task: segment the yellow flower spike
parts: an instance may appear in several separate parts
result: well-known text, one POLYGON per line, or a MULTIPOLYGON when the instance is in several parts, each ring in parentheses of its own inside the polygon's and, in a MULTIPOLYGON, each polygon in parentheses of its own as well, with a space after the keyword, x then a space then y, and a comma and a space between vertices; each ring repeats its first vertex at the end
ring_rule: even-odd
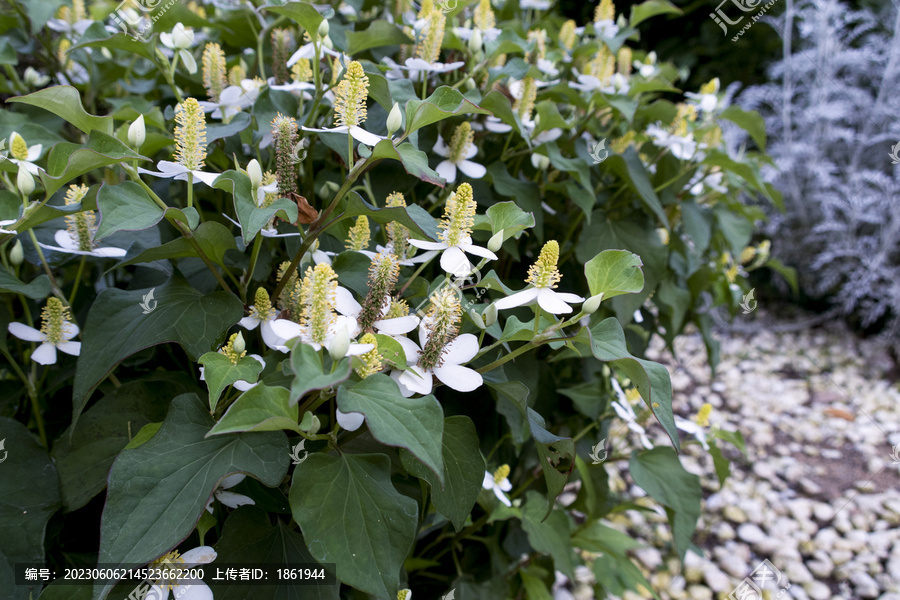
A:
POLYGON ((459 298, 455 289, 446 286, 432 293, 430 298, 431 306, 426 317, 430 333, 428 339, 423 348, 419 363, 424 369, 431 369, 440 364, 442 354, 445 347, 458 335, 458 326, 462 312, 459 298))
POLYGON ((559 33, 559 40, 562 46, 568 51, 572 51, 577 40, 576 25, 575 20, 569 19, 561 26, 559 33))
MULTIPOLYGON (((170 571, 179 570, 185 566, 185 561, 177 550, 174 550, 154 561, 147 566, 152 569, 159 569, 163 571, 170 571)), ((164 594, 168 595, 168 591, 173 591, 178 581, 174 579, 169 580, 165 579, 161 579, 155 583, 162 589, 164 594)))
POLYGON ((192 0, 185 7, 202 19, 207 19, 207 14, 204 6, 198 4, 196 1, 192 0))
POLYGON ((611 78, 615 71, 616 65, 616 60, 606 46, 602 45, 594 57, 588 65, 588 74, 596 78, 604 84, 611 78))
POLYGON ((364 330, 372 328, 374 323, 382 317, 383 307, 385 298, 391 295, 399 277, 400 268, 397 256, 388 250, 375 255, 370 265, 368 279, 368 292, 362 304, 362 308, 358 317, 359 326, 364 330))
POLYGON ((231 335, 228 341, 218 352, 228 358, 232 365, 236 365, 246 354, 246 350, 239 353, 235 350, 234 345, 235 341, 240 334, 236 333, 231 335))
POLYGON ((728 269, 726 270, 725 275, 727 281, 730 284, 735 282, 738 274, 739 270, 737 265, 733 265, 728 269))
MULTIPOLYGON (((91 251, 93 247, 92 237, 95 225, 95 212, 90 210, 66 215, 65 219, 68 231, 73 239, 77 242, 79 250, 87 252, 91 251)), ((88 193, 89 189, 87 185, 79 185, 73 184, 68 187, 65 198, 65 205, 72 205, 80 203, 88 193)))
POLYGON ((18 132, 13 132, 11 136, 10 156, 18 160, 26 160, 28 155, 28 149, 27 144, 23 137, 18 132))
POLYGON ((69 322, 71 318, 69 308, 62 303, 57 297, 50 297, 42 310, 42 323, 40 331, 46 336, 46 341, 54 345, 56 345, 66 341, 63 336, 65 324, 69 322))
POLYGON ((301 284, 300 299, 302 305, 301 324, 305 329, 310 341, 320 344, 324 344, 329 328, 335 319, 334 308, 336 302, 337 276, 332 267, 324 262, 313 267, 308 267, 301 284))
POLYGON ((641 398, 640 393, 637 388, 632 387, 625 391, 626 400, 632 405, 640 402, 641 398))
POLYGON ((522 120, 530 120, 534 105, 537 93, 537 86, 534 78, 529 76, 522 79, 522 90, 521 97, 517 99, 513 108, 519 115, 522 120))
POLYGON ((615 7, 612 0, 601 0, 595 11, 594 18, 594 22, 606 20, 615 20, 615 7))
POLYGON ((359 251, 367 249, 371 238, 371 233, 368 218, 364 215, 360 215, 357 219, 355 225, 350 228, 347 240, 345 242, 345 249, 352 251, 359 251))
POLYGON ((446 202, 442 220, 440 224, 441 231, 441 240, 450 246, 457 246, 465 240, 471 233, 471 229, 474 224, 474 217, 477 205, 473 197, 473 191, 471 185, 467 183, 461 183, 456 191, 449 196, 446 202))
POLYGON ((73 23, 70 6, 64 5, 60 6, 55 15, 55 17, 67 23, 71 24, 73 23))
POLYGON ((633 64, 633 54, 631 49, 624 45, 619 51, 617 55, 617 70, 621 75, 629 76, 632 74, 633 64))
POLYGON ((622 154, 631 144, 635 140, 636 136, 635 132, 633 130, 629 130, 626 134, 610 143, 610 148, 617 154, 622 154))
POLYGON ((290 57, 293 51, 293 39, 288 29, 279 28, 273 30, 271 34, 271 39, 273 50, 273 75, 278 86, 287 83, 289 72, 286 64, 290 57))
POLYGON ((365 74, 361 64, 357 61, 352 61, 348 66, 345 74, 338 86, 335 96, 335 124, 339 126, 360 126, 366 119, 367 114, 366 107, 366 101, 368 97, 368 78, 365 74))
POLYGON ((427 22, 424 35, 416 46, 415 51, 415 57, 422 59, 429 63, 433 63, 437 62, 439 57, 443 40, 446 21, 446 16, 441 10, 437 10, 433 8, 427 15, 427 22))
POLYGON ((57 52, 57 57, 59 62, 64 65, 68 68, 69 62, 68 56, 68 52, 71 46, 71 42, 66 38, 64 38, 60 41, 57 52))
POLYGON ((399 299, 393 299, 389 308, 384 317, 385 319, 389 319, 403 317, 409 315, 410 309, 408 304, 405 300, 399 299))
MULTIPOLYGON (((545 30, 541 29, 535 29, 529 31, 527 35, 527 42, 535 42, 535 48, 536 54, 533 58, 537 59, 542 59, 546 58, 546 39, 547 35, 545 30)), ((537 62, 532 60, 531 52, 526 52, 525 61, 527 63, 537 62)))
POLYGON ((417 15, 416 19, 417 21, 428 18, 428 17, 435 9, 434 5, 433 0, 422 0, 420 9, 417 15))
POLYGON ((175 160, 183 166, 191 170, 199 170, 203 167, 206 156, 206 121, 205 114, 196 99, 188 98, 182 103, 177 106, 175 112, 176 127, 175 132, 176 149, 175 160))
MULTIPOLYGON (((393 246, 394 252, 400 260, 405 260, 408 256, 409 246, 408 241, 410 233, 408 228, 400 224, 395 221, 391 221, 386 225, 388 238, 390 242, 393 246)), ((387 197, 386 202, 386 207, 406 207, 407 205, 403 194, 398 192, 394 192, 387 197)))
POLYGON ((697 120, 697 111, 695 106, 692 104, 681 103, 677 105, 677 112, 674 125, 674 134, 682 137, 687 136, 689 124, 697 120))
POLYGON ((467 153, 469 149, 473 144, 474 136, 471 125, 468 121, 463 121, 455 130, 449 146, 449 153, 448 160, 454 164, 458 163, 467 157, 467 153))
POLYGON ((557 265, 559 257, 559 243, 553 239, 545 243, 535 264, 529 268, 528 275, 526 282, 540 288, 555 288, 557 283, 561 280, 561 275, 557 269, 557 265))
MULTIPOLYGON (((268 208, 279 196, 277 192, 265 192, 261 208, 268 208)), ((276 182, 277 180, 275 173, 267 171, 263 174, 262 185, 263 187, 276 182)))
POLYGON ((494 12, 492 8, 490 0, 480 0, 474 12, 473 21, 476 28, 485 31, 494 28, 496 23, 494 12))
POLYGON ((511 472, 511 470, 508 464, 503 464, 496 470, 493 476, 495 483, 499 484, 503 480, 507 478, 511 472))
POLYGON ((717 124, 704 134, 702 141, 708 148, 716 148, 722 145, 722 130, 717 124))
POLYGON ((407 600, 408 596, 411 594, 411 590, 407 589, 401 589, 400 591, 399 589, 397 596, 397 600, 407 600))
POLYGON ((273 144, 276 156, 276 178, 278 182, 278 194, 282 197, 289 197, 293 194, 298 193, 297 182, 297 172, 293 157, 293 152, 298 140, 298 126, 294 118, 278 113, 271 123, 273 135, 273 144))
POLYGON ((292 79, 296 82, 307 82, 311 81, 313 77, 313 73, 309 59, 299 59, 298 62, 293 65, 291 72, 292 79))
POLYGON ((246 70, 240 65, 236 65, 229 70, 228 79, 228 84, 234 86, 239 86, 242 80, 246 78, 246 70))
POLYGON ((699 410, 695 418, 695 422, 702 427, 706 427, 710 426, 709 419, 713 409, 712 405, 708 403, 704 403, 699 410))
POLYGON ((255 316, 261 321, 265 321, 270 319, 274 316, 276 312, 271 302, 268 292, 260 286, 255 293, 254 304, 251 308, 251 316, 255 316))
POLYGON ((360 377, 364 379, 376 373, 380 372, 383 368, 381 357, 378 351, 377 337, 370 333, 365 333, 358 342, 361 344, 373 344, 374 348, 368 352, 364 353, 359 357, 363 364, 354 369, 360 377))
POLYGON ((708 82, 701 87, 699 93, 702 94, 715 94, 719 91, 720 83, 718 78, 714 78, 708 82))
POLYGON ((203 84, 207 92, 210 99, 215 102, 219 101, 221 93, 227 84, 227 76, 226 61, 224 52, 217 43, 207 43, 202 56, 202 74, 203 84))

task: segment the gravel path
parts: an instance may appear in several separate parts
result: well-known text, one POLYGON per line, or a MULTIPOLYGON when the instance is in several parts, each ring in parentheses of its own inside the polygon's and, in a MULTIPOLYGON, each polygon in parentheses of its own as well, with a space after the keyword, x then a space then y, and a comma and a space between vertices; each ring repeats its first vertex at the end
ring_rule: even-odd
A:
MULTIPOLYGON (((701 477, 705 502, 694 542, 705 551, 705 559, 689 552, 682 575, 670 554, 662 554, 670 539, 664 516, 632 510, 611 519, 613 524, 652 545, 634 553, 661 598, 701 600, 726 597, 765 560, 781 574, 776 586, 770 578, 765 597, 821 600, 868 598, 900 600, 900 460, 891 459, 895 444, 900 453, 900 390, 886 378, 892 363, 874 340, 860 340, 838 324, 796 333, 773 333, 774 318, 759 312, 738 318, 738 326, 754 333, 720 333, 721 361, 716 379, 712 381, 700 335, 686 335, 676 343, 676 356, 657 346, 650 357, 667 365, 673 378, 675 413, 690 419, 706 401, 712 405, 711 425, 742 432, 748 445, 746 458, 726 442, 719 445, 732 461, 730 477, 720 489, 711 458, 698 444, 683 444, 684 467, 701 477)), ((626 478, 610 478, 621 490, 631 485, 623 465, 615 465, 626 478)), ((666 443, 657 426, 650 428, 654 442, 666 443)), ((625 594, 626 599, 643 597, 625 594)), ((759 599, 755 593, 745 599, 759 599)))

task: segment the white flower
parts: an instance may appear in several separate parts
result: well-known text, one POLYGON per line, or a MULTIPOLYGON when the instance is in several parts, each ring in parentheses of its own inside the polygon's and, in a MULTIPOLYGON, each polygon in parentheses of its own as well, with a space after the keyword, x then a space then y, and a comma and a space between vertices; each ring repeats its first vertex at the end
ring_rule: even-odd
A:
POLYGON ((388 65, 389 69, 384 76, 389 79, 398 79, 406 77, 402 71, 408 71, 410 79, 419 79, 421 73, 430 74, 442 74, 456 70, 465 65, 465 62, 461 61, 450 63, 445 63, 437 62, 431 63, 421 58, 407 58, 403 65, 398 64, 389 58, 386 57, 381 60, 388 65))
POLYGON ((703 172, 698 170, 689 182, 690 188, 690 193, 695 196, 698 196, 709 190, 724 194, 728 192, 727 187, 722 184, 724 177, 724 173, 720 171, 712 172, 704 176, 703 172))
POLYGON ((460 27, 455 27, 454 30, 455 34, 462 40, 468 42, 475 30, 480 31, 484 41, 493 41, 502 33, 502 29, 494 27, 483 29, 460 27))
POLYGON ((613 38, 619 32, 619 28, 613 19, 604 19, 594 22, 594 30, 599 37, 607 39, 613 38))
POLYGON ((495 307, 500 310, 521 306, 532 305, 536 303, 544 310, 553 314, 567 314, 573 311, 568 303, 581 302, 585 299, 575 294, 557 292, 553 289, 562 276, 558 273, 557 265, 559 254, 559 246, 555 240, 550 240, 543 247, 536 263, 529 269, 527 282, 533 286, 494 302, 495 307))
POLYGON ((227 87, 221 92, 219 102, 203 101, 198 102, 204 112, 212 112, 211 117, 228 120, 243 110, 253 105, 260 92, 260 84, 254 80, 244 79, 239 86, 233 85, 227 87))
POLYGON ((228 491, 227 490, 237 485, 245 479, 246 475, 238 473, 225 477, 215 490, 213 495, 207 503, 206 509, 211 515, 213 512, 213 499, 217 499, 220 503, 231 508, 237 508, 244 505, 255 505, 255 501, 247 496, 228 491))
POLYGON ((263 340, 267 347, 272 349, 281 351, 286 353, 288 350, 284 345, 286 338, 283 338, 274 331, 273 324, 277 318, 277 311, 271 306, 271 302, 268 295, 263 288, 259 288, 256 293, 254 305, 250 309, 250 314, 239 321, 240 326, 248 330, 253 330, 259 325, 263 340))
POLYGON ((619 400, 611 402, 611 406, 619 417, 626 422, 626 426, 633 432, 638 434, 642 445, 647 449, 652 449, 653 445, 647 436, 645 430, 641 425, 637 423, 637 418, 630 402, 616 379, 613 376, 610 381, 619 400))
POLYGON ((481 164, 468 160, 476 155, 478 150, 476 146, 470 142, 465 145, 465 152, 459 153, 455 160, 451 160, 452 153, 440 134, 434 147, 434 151, 446 159, 437 164, 436 171, 449 183, 455 183, 457 175, 457 168, 466 175, 474 179, 480 179, 487 173, 486 168, 481 164))
POLYGON ((687 160, 694 156, 698 146, 691 133, 686 136, 678 136, 670 133, 664 129, 658 124, 652 124, 647 127, 646 133, 654 139, 655 145, 660 147, 667 148, 671 151, 672 155, 681 160, 687 160))
POLYGON ((16 234, 17 232, 13 229, 8 230, 3 227, 17 222, 17 219, 11 219, 9 220, 0 220, 0 234, 16 234))
POLYGON ((57 360, 56 350, 75 356, 80 355, 81 343, 69 341, 79 333, 78 326, 66 320, 62 325, 60 338, 59 342, 52 342, 45 333, 24 324, 16 322, 9 323, 8 330, 14 336, 25 341, 36 342, 41 342, 40 346, 32 353, 31 358, 36 362, 43 365, 55 364, 57 360))
POLYGON ((686 92, 685 96, 693 101, 692 103, 696 105, 701 111, 708 113, 712 112, 719 106, 719 99, 717 95, 720 88, 720 83, 718 77, 703 85, 698 93, 686 92))
POLYGON ((302 130, 309 132, 340 133, 348 133, 355 139, 367 146, 375 146, 378 142, 387 138, 384 136, 377 135, 367 131, 358 125, 350 126, 343 125, 332 128, 312 128, 302 127, 302 130))
POLYGON ((89 251, 85 251, 81 250, 78 240, 74 238, 68 230, 57 230, 53 237, 59 246, 53 246, 39 242, 37 243, 42 247, 48 249, 71 254, 113 258, 117 258, 127 255, 127 250, 115 247, 96 247, 89 251))
POLYGON ((157 163, 158 172, 152 171, 139 167, 137 172, 164 178, 173 178, 177 180, 188 181, 188 173, 193 173, 194 177, 194 183, 201 181, 212 188, 214 180, 219 176, 219 173, 211 173, 199 170, 191 170, 179 163, 165 160, 162 160, 157 163))
POLYGON ((24 73, 23 79, 25 83, 34 88, 40 88, 45 86, 50 81, 50 77, 39 72, 32 67, 27 67, 24 73))
MULTIPOLYGON (((212 592, 205 582, 200 579, 183 578, 176 580, 157 580, 145 597, 157 600, 168 600, 170 590, 176 600, 213 600, 212 592)), ((188 551, 179 556, 178 552, 173 552, 155 561, 153 565, 165 571, 174 571, 181 569, 189 571, 194 566, 211 563, 218 556, 213 548, 208 546, 201 546, 188 551)))
MULTIPOLYGON (((34 176, 38 176, 40 168, 33 162, 39 159, 42 153, 42 144, 36 144, 31 146, 27 147, 27 156, 23 159, 17 159, 13 157, 11 153, 5 158, 10 162, 19 166, 23 166, 26 170, 34 176)), ((16 143, 21 137, 17 132, 13 132, 10 136, 9 140, 10 144, 10 153, 16 143)), ((18 143, 24 145, 24 139, 18 143)))
POLYGON ((325 53, 334 57, 341 57, 341 53, 335 51, 325 46, 323 42, 319 40, 318 47, 318 56, 316 56, 315 45, 311 42, 303 45, 291 56, 285 65, 289 68, 302 59, 313 59, 321 61, 325 53))
POLYGON ((550 0, 520 0, 519 7, 524 10, 530 9, 541 10, 547 10, 551 5, 550 0))
POLYGON ((187 50, 194 45, 196 40, 194 32, 192 28, 185 28, 182 23, 177 23, 171 33, 161 33, 159 37, 163 45, 170 50, 177 52, 189 73, 196 73, 197 69, 196 62, 193 55, 187 50))
POLYGON ((269 77, 267 84, 269 89, 273 90, 290 92, 296 96, 301 97, 305 100, 310 100, 314 97, 308 92, 316 90, 315 83, 299 81, 293 81, 284 84, 278 85, 274 77, 269 77))
MULTIPOLYGON (((393 336, 405 334, 415 329, 419 322, 418 317, 409 315, 407 316, 378 320, 373 323, 373 327, 377 333, 393 336)), ((345 288, 338 286, 335 293, 336 300, 335 307, 338 312, 356 321, 363 308, 355 299, 350 291, 345 288)), ((382 315, 390 308, 391 298, 387 296, 383 305, 382 315)))
POLYGON ((701 444, 705 451, 710 449, 706 439, 706 428, 691 420, 685 419, 676 415, 674 418, 676 427, 681 430, 693 435, 701 444))
POLYGON ((508 507, 513 507, 511 502, 504 492, 512 491, 512 485, 508 479, 510 469, 508 465, 503 465, 493 474, 485 470, 483 481, 483 489, 492 490, 495 495, 502 503, 508 507))
MULTIPOLYGON (((470 361, 478 354, 479 348, 477 337, 467 333, 458 336, 444 347, 440 364, 431 369, 423 369, 418 363, 421 350, 415 343, 408 339, 404 342, 399 339, 404 348, 406 355, 408 367, 405 371, 393 370, 391 376, 398 384, 404 397, 408 397, 415 393, 425 395, 430 394, 433 388, 433 376, 452 389, 462 392, 472 392, 483 384, 483 378, 477 371, 461 365, 470 361)), ((427 343, 428 336, 424 320, 420 326, 420 340, 423 345, 427 343)))

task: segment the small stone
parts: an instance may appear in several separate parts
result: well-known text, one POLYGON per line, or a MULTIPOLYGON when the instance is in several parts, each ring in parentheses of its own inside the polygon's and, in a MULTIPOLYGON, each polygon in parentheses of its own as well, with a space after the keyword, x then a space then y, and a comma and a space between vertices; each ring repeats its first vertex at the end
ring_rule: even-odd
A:
POLYGON ((765 532, 758 526, 752 523, 744 523, 738 527, 737 532, 738 537, 749 544, 755 545, 764 541, 767 539, 765 532))
POLYGON ((653 571, 660 565, 662 564, 663 560, 661 553, 658 549, 651 547, 636 550, 634 554, 637 558, 648 570, 653 571))
POLYGON ((863 598, 876 598, 879 593, 879 588, 878 584, 871 576, 864 572, 857 572, 850 575, 850 580, 854 587, 857 594, 863 598))
POLYGON ((818 581, 812 581, 803 585, 804 589, 812 600, 829 600, 831 597, 831 589, 825 584, 818 581))
POLYGON ((714 565, 710 565, 703 570, 703 574, 709 588, 716 592, 724 592, 732 589, 733 585, 729 577, 714 565))
POLYGON ((822 488, 817 484, 811 480, 807 478, 803 478, 798 481, 799 488, 806 494, 812 496, 818 495, 822 493, 822 488))
POLYGON ((819 502, 814 505, 813 510, 814 515, 817 520, 826 523, 830 521, 834 517, 835 513, 834 509, 828 504, 819 502))
POLYGON ((723 510, 723 516, 730 521, 737 523, 744 523, 748 520, 746 512, 734 505, 726 505, 723 510))
POLYGON ((734 528, 727 522, 723 521, 714 526, 713 532, 720 540, 725 541, 729 541, 735 539, 736 534, 734 528))

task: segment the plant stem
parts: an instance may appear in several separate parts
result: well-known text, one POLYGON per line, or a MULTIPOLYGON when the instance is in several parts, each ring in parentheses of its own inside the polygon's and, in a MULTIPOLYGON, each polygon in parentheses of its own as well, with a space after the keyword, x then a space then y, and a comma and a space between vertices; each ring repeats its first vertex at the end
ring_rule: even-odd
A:
POLYGON ((418 277, 426 266, 431 262, 432 258, 422 263, 413 274, 405 283, 398 293, 398 297, 402 296, 402 295, 413 281, 418 277))
POLYGON ((80 281, 85 264, 86 260, 86 256, 82 255, 78 268, 74 282, 72 290, 71 295, 68 302, 70 306, 73 304, 80 282, 80 281))
POLYGON ((34 382, 36 378, 36 369, 37 363, 32 360, 32 366, 31 375, 28 386, 28 393, 31 401, 32 409, 38 428, 40 437, 42 444, 45 448, 49 448, 43 418, 38 400, 37 390, 34 385, 34 382))
POLYGON ((187 184, 188 182, 187 197, 187 207, 192 209, 193 205, 193 173, 189 171, 187 175, 188 177, 187 184))
POLYGON ((30 238, 40 259, 42 265, 51 282, 54 294, 61 300, 68 305, 66 298, 60 289, 57 282, 37 241, 36 235, 34 233, 33 229, 29 229, 28 232, 30 238))
POLYGON ((241 286, 242 298, 246 299, 246 293, 253 274, 260 250, 263 236, 258 233, 251 253, 250 264, 241 286))

